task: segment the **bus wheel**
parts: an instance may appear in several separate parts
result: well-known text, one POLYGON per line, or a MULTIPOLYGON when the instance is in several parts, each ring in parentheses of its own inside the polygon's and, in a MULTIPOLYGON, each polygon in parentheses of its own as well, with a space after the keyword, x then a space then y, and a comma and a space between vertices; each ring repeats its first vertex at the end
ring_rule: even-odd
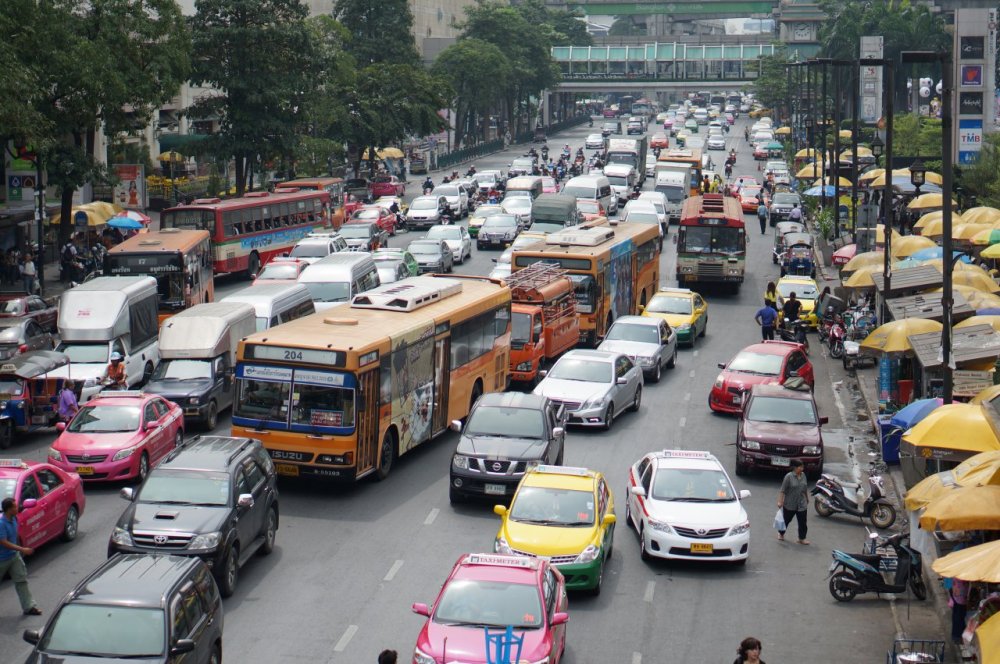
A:
POLYGON ((384 480, 390 473, 395 459, 396 451, 395 437, 390 429, 384 435, 381 447, 379 461, 376 474, 378 480, 384 480))
POLYGON ((249 256, 248 263, 248 267, 245 276, 246 279, 251 279, 259 272, 260 266, 260 262, 259 255, 255 252, 249 256))

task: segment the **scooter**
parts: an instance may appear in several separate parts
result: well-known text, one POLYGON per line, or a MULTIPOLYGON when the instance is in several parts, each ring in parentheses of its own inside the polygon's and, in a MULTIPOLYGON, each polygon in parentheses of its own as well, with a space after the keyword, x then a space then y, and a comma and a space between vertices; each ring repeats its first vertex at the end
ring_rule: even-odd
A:
POLYGON ((879 362, 876 356, 868 354, 862 354, 860 343, 856 341, 845 339, 843 343, 844 349, 844 353, 842 357, 842 363, 845 370, 850 371, 868 365, 875 366, 879 362))
POLYGON ((834 318, 830 326, 826 335, 831 357, 835 359, 840 359, 844 356, 845 350, 844 344, 845 338, 845 330, 843 324, 838 318, 834 318))
POLYGON ((927 591, 922 575, 922 554, 910 546, 908 533, 898 533, 878 542, 877 545, 890 547, 895 551, 895 556, 875 554, 850 554, 834 549, 832 553, 833 561, 830 566, 828 587, 831 594, 837 601, 846 602, 853 600, 858 594, 874 592, 878 594, 887 593, 897 594, 905 591, 908 586, 918 600, 926 600, 927 591), (891 564, 887 564, 893 557, 897 560, 892 580, 886 582, 881 569, 891 570, 891 564))
POLYGON ((861 500, 860 485, 852 485, 844 483, 835 476, 824 473, 810 491, 814 498, 814 509, 819 516, 829 517, 836 513, 842 513, 861 518, 868 518, 877 529, 888 529, 894 524, 897 516, 895 508, 884 496, 884 481, 880 475, 870 475, 868 479, 869 489, 868 496, 861 500), (844 486, 851 486, 858 490, 857 497, 848 497, 844 486))
POLYGON ((782 340, 803 344, 808 354, 809 344, 807 336, 808 323, 800 319, 790 323, 787 323, 783 326, 777 328, 776 331, 782 340))

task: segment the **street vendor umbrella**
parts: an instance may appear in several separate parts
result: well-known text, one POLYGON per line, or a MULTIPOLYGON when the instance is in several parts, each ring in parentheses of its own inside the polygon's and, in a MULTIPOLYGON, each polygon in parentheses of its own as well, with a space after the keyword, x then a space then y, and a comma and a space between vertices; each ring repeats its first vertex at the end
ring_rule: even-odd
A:
POLYGON ((980 258, 996 259, 1000 259, 1000 244, 995 244, 997 245, 992 245, 983 250, 980 254, 980 258))
MULTIPOLYGON (((1000 385, 994 385, 983 390, 972 398, 969 403, 973 404, 988 403, 1000 395, 1000 385)), ((994 314, 977 314, 978 316, 985 317, 995 316, 1000 317, 1000 311, 998 311, 994 314)))
POLYGON ((979 273, 963 270, 954 271, 953 278, 953 285, 966 285, 981 291, 991 293, 1000 293, 1000 285, 990 277, 979 273))
MULTIPOLYGON (((871 149, 863 145, 859 145, 857 150, 858 158, 873 157, 871 149)), ((853 157, 853 153, 851 149, 846 149, 841 152, 840 156, 841 160, 851 161, 853 157)), ((882 169, 876 169, 881 171, 882 169)))
POLYGON ((923 419, 934 410, 943 404, 943 400, 939 398, 931 398, 914 401, 898 411, 893 415, 890 421, 891 424, 905 430, 910 428, 923 419))
MULTIPOLYGON (((958 272, 963 272, 981 275, 987 278, 990 278, 989 274, 980 266, 968 262, 968 257, 962 256, 967 260, 960 260, 953 263, 953 273, 958 272)), ((939 271, 943 272, 943 259, 939 258, 923 260, 922 264, 934 267, 939 271)))
POLYGON ((1000 221, 1000 209, 986 206, 980 206, 966 210, 963 214, 963 220, 970 223, 987 223, 992 224, 1000 221))
POLYGON ((972 236, 971 243, 975 246, 989 246, 995 244, 1000 243, 1000 229, 992 227, 986 227, 972 236))
POLYGON ((835 188, 831 185, 827 185, 823 186, 814 186, 802 192, 802 196, 832 198, 835 194, 835 188))
POLYGON ((903 443, 914 448, 916 454, 926 458, 964 459, 964 456, 984 452, 1000 450, 1000 444, 981 405, 954 403, 936 409, 913 427, 905 432, 902 437, 903 443))
POLYGON ((975 638, 981 658, 980 664, 1000 664, 1000 618, 995 614, 982 622, 976 629, 975 634, 975 638))
POLYGON ((921 480, 906 492, 904 502, 906 509, 911 511, 921 509, 937 498, 960 486, 975 486, 1000 484, 1000 450, 980 453, 966 459, 952 469, 933 474, 921 480))
POLYGON ((772 151, 779 151, 784 149, 783 144, 777 141, 770 141, 765 145, 765 149, 772 151))
POLYGON ((969 287, 961 285, 953 285, 954 290, 961 293, 969 305, 979 313, 993 309, 1000 311, 1000 296, 990 293, 985 292, 969 287))
MULTIPOLYGON (((943 219, 939 218, 930 221, 925 226, 920 229, 920 236, 927 237, 933 239, 939 238, 943 236, 943 219)), ((956 233, 963 229, 959 227, 966 226, 964 220, 958 220, 953 214, 952 238, 956 240, 956 233)), ((976 232, 992 227, 988 225, 975 225, 974 227, 976 232)), ((975 235, 974 231, 971 235, 975 235)))
POLYGON ((991 325, 995 331, 1000 332, 1000 316, 994 315, 974 315, 974 316, 967 318, 954 326, 955 329, 960 329, 984 324, 991 325))
MULTIPOLYGON (((928 212, 922 215, 913 226, 913 232, 919 234, 924 235, 922 231, 927 225, 933 221, 940 221, 942 218, 942 210, 933 210, 935 211, 928 212)), ((960 223, 955 220, 955 213, 953 213, 953 223, 960 223)))
POLYGON ((919 521, 920 528, 929 531, 1000 530, 1000 485, 960 487, 938 498, 927 505, 919 521))
MULTIPOLYGON (((940 208, 944 207, 944 202, 943 195, 939 193, 926 193, 916 197, 907 205, 907 209, 914 210, 940 208)), ((958 207, 958 204, 952 200, 952 207, 958 207)))
POLYGON ((798 151, 794 156, 796 158, 805 158, 817 156, 819 155, 819 151, 814 148, 803 148, 798 151))
POLYGON ((115 216, 108 220, 107 225, 110 227, 122 230, 141 230, 144 226, 140 221, 124 216, 115 216))
POLYGON ((864 267, 873 266, 881 267, 884 262, 884 253, 881 251, 870 251, 857 254, 846 263, 841 271, 853 272, 864 267))
POLYGON ((115 217, 126 217, 138 221, 145 226, 151 223, 152 219, 147 215, 135 210, 130 210, 126 209, 116 214, 115 217))
MULTIPOLYGON (((830 185, 834 184, 833 177, 828 176, 815 180, 812 186, 816 187, 824 185, 830 185)), ((839 183, 842 188, 847 187, 853 187, 852 183, 848 179, 843 177, 839 177, 839 183)))
POLYGON ((872 275, 875 273, 881 273, 882 269, 882 265, 874 265, 861 268, 852 274, 843 282, 843 286, 847 288, 859 289, 874 288, 874 281, 872 275))
POLYGON ((860 344, 864 348, 882 354, 891 354, 896 355, 903 354, 913 351, 908 336, 924 333, 941 332, 942 324, 934 320, 914 318, 907 318, 886 323, 873 330, 860 344))
POLYGON ((867 171, 859 176, 859 182, 870 182, 884 175, 885 169, 880 168, 876 168, 867 171))
POLYGON ((775 135, 791 135, 792 131, 792 128, 787 126, 782 126, 775 130, 775 135))
POLYGON ((891 249, 893 258, 906 258, 920 250, 935 247, 936 245, 933 241, 925 237, 913 235, 908 235, 897 239, 893 238, 891 249))
MULTIPOLYGON (((846 269, 846 264, 850 262, 857 254, 857 244, 848 244, 833 252, 831 260, 832 266, 841 265, 845 266, 841 268, 842 272, 846 269)), ((847 272, 853 271, 852 269, 847 272)))
POLYGON ((988 224, 961 223, 953 226, 952 237, 955 240, 971 243, 974 237, 983 231, 989 230, 993 230, 992 226, 988 224))
POLYGON ((911 254, 909 258, 919 261, 927 261, 935 259, 940 259, 943 255, 943 250, 940 246, 935 246, 919 250, 911 254))
POLYGON ((959 579, 971 582, 1000 583, 1000 539, 980 545, 961 549, 936 560, 932 564, 932 569, 942 577, 959 579))
POLYGON ((795 177, 800 179, 807 178, 814 178, 819 177, 822 173, 822 169, 820 165, 816 163, 810 163, 801 168, 795 175, 795 177))
POLYGON ((157 161, 162 162, 171 163, 169 162, 177 163, 181 163, 185 161, 185 157, 178 152, 174 151, 162 152, 157 158, 157 161))

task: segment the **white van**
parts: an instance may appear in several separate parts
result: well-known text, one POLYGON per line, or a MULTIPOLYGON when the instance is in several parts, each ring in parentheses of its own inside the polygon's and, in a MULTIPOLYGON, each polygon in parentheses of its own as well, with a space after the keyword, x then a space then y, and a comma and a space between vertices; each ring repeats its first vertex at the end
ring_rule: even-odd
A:
MULTIPOLYGON (((250 304, 255 309, 256 331, 262 331, 283 323, 311 314, 316 310, 308 289, 300 284, 275 283, 258 285, 243 289, 224 298, 219 302, 237 302, 250 304)), ((351 255, 349 254, 335 254, 332 256, 351 255)))
POLYGON ((568 180, 560 193, 573 196, 578 199, 598 199, 610 216, 618 212, 618 197, 613 191, 609 179, 604 175, 586 175, 572 178, 568 180))
POLYGON ((306 268, 298 278, 298 282, 306 288, 311 296, 316 310, 321 311, 328 309, 339 303, 351 300, 355 295, 380 285, 380 279, 375 261, 368 252, 353 252, 327 256, 306 268))
POLYGON ((524 196, 530 196, 532 202, 539 197, 543 192, 543 185, 541 176, 534 176, 526 175, 512 178, 506 182, 505 197, 524 196))
POLYGON ((661 170, 657 174, 653 192, 658 192, 665 196, 667 203, 667 211, 669 222, 674 223, 679 223, 683 204, 688 192, 687 188, 690 175, 687 171, 679 170, 661 170))
POLYGON ((612 188, 617 196, 620 206, 629 200, 638 179, 634 168, 626 164, 616 164, 608 164, 604 169, 604 174, 610 182, 612 188))

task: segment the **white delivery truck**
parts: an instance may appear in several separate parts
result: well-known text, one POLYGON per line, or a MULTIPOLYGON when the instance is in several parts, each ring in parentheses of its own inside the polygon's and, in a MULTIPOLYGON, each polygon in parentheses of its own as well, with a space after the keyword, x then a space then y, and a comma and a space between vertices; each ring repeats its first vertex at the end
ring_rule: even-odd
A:
POLYGON ((655 192, 661 193, 666 197, 668 223, 679 223, 683 204, 687 196, 687 184, 690 178, 688 166, 675 169, 665 168, 657 172, 654 188, 655 192))
POLYGON ((234 384, 233 374, 239 340, 256 332, 256 312, 251 304, 239 302, 217 302, 199 304, 165 320, 160 328, 159 339, 161 361, 145 391, 159 394, 183 408, 186 428, 193 420, 201 423, 210 431, 215 428, 219 412, 232 406, 234 398, 234 384))

